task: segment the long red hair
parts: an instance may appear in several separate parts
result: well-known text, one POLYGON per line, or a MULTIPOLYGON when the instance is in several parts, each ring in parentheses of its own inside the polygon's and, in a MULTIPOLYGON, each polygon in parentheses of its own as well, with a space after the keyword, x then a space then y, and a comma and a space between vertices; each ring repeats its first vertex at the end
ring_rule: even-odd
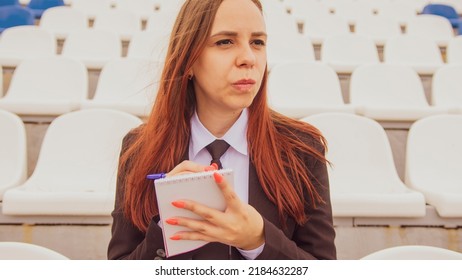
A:
MULTIPOLYGON (((124 185, 124 212, 137 228, 145 232, 153 216, 158 214, 157 202, 152 186, 152 181, 145 179, 147 174, 169 171, 180 163, 188 149, 190 136, 190 119, 195 110, 196 102, 192 83, 187 75, 203 49, 209 36, 217 10, 223 0, 187 0, 180 10, 173 28, 156 100, 149 118, 146 124, 133 131, 134 136, 131 142, 122 152, 119 165, 119 182, 124 185)), ((324 139, 318 130, 308 124, 288 118, 269 109, 266 90, 267 74, 265 74, 260 89, 249 109, 249 117, 247 137, 250 158, 256 169, 261 186, 268 197, 277 207, 281 218, 287 214, 300 224, 306 221, 307 217, 304 210, 307 202, 300 199, 308 192, 314 205, 322 201, 310 180, 312 175, 307 171, 304 160, 299 154, 310 155, 326 163, 323 152, 325 148, 324 139), (315 147, 311 141, 297 137, 297 131, 310 135, 320 144, 315 147)), ((251 0, 261 10, 261 3, 257 0, 251 0)))

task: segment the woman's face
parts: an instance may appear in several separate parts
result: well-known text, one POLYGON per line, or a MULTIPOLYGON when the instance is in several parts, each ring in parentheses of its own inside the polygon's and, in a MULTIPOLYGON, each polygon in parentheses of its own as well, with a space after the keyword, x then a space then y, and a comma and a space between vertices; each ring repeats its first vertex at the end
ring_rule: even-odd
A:
POLYGON ((198 113, 205 110, 213 113, 238 114, 245 108, 250 106, 260 87, 266 66, 266 30, 263 17, 257 6, 251 0, 224 0, 220 6, 215 17, 210 36, 203 51, 193 66, 192 70, 198 113))

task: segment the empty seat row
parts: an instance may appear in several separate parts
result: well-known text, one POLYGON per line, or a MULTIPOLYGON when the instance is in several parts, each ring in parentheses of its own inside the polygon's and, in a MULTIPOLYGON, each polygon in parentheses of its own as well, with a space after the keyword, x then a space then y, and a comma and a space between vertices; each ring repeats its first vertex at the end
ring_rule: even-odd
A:
MULTIPOLYGON (((373 120, 358 115, 339 113, 325 113, 311 116, 302 120, 317 127, 327 139, 329 149, 326 156, 331 163, 328 169, 334 217, 398 217, 402 218, 423 217, 426 213, 426 203, 432 205, 441 217, 462 217, 462 201, 461 174, 459 170, 462 153, 462 115, 444 115, 428 117, 418 121, 410 128, 407 146, 405 184, 400 180, 396 172, 388 139, 383 128, 373 120)), ((35 170, 25 182, 23 177, 13 185, 3 185, 3 215, 65 215, 100 216, 109 215, 113 207, 118 158, 122 137, 131 129, 141 124, 139 119, 129 114, 111 110, 95 109, 69 113, 59 117, 52 122, 45 135, 35 170)), ((2 135, 11 135, 17 138, 24 136, 14 133, 16 126, 22 127, 10 113, 1 112, 0 121, 5 123, 9 120, 14 126, 1 126, 2 135)), ((13 142, 6 142, 0 137, 1 149, 18 146, 13 142)), ((1 157, 0 161, 9 161, 8 157, 1 157)), ((2 172, 1 176, 10 175, 2 172)))
MULTIPOLYGON (((451 113, 462 113, 462 84, 459 79, 462 74, 462 65, 445 65, 436 72, 433 78, 431 99, 427 101, 421 81, 415 70, 407 66, 396 64, 368 64, 358 67, 351 76, 348 105, 343 99, 338 76, 332 68, 319 62, 281 64, 274 67, 270 73, 268 84, 269 100, 272 108, 294 118, 300 118, 320 112, 338 111, 361 114, 377 120, 400 121, 413 121, 432 114, 451 113)), ((52 58, 32 59, 23 61, 15 71, 8 90, 0 101, 0 108, 25 116, 57 116, 74 110, 99 107, 118 109, 142 117, 148 115, 155 98, 159 84, 162 65, 146 59, 130 58, 123 58, 112 60, 106 64, 101 72, 97 83, 95 95, 90 100, 88 92, 88 74, 82 62, 70 58, 56 57, 52 58)))
MULTIPOLYGON (((89 69, 100 69, 110 59, 121 57, 122 53, 122 46, 120 37, 114 32, 103 29, 73 31, 63 44, 62 55, 81 59, 89 69)), ((57 44, 54 36, 48 31, 38 27, 23 26, 8 29, 0 38, 0 65, 14 67, 23 58, 50 55, 56 54, 57 44)), ((355 34, 336 34, 323 40, 321 51, 321 60, 330 64, 339 72, 350 72, 357 66, 363 63, 379 62, 379 54, 372 38, 355 34)), ((420 36, 402 35, 387 39, 384 48, 384 62, 401 62, 413 65, 420 74, 430 74, 443 63, 442 55, 436 43, 430 39, 420 36)), ((282 33, 271 31, 273 36, 269 35, 267 51, 270 70, 275 64, 290 61, 315 61, 315 55, 314 48, 310 39, 294 31, 282 33)), ((134 34, 128 48, 127 57, 146 57, 155 60, 163 60, 167 49, 169 34, 164 31, 142 31, 134 34)), ((462 63, 462 36, 452 38, 448 41, 447 54, 447 63, 462 63)))
MULTIPOLYGON (((426 38, 435 42, 441 47, 446 47, 448 43, 454 36, 454 32, 449 21, 442 17, 434 15, 419 15, 410 20, 407 26, 406 32, 402 32, 398 22, 388 18, 380 16, 373 16, 363 17, 357 20, 354 31, 354 34, 365 36, 373 39, 377 46, 383 46, 387 39, 403 34, 422 37, 426 38)), ((317 14, 306 20, 303 29, 303 33, 312 40, 313 44, 320 45, 328 37, 333 35, 346 34, 350 34, 350 29, 346 20, 338 16, 329 14, 325 15, 317 14)))
MULTIPOLYGON (((39 24, 43 28, 48 30, 55 34, 58 39, 65 39, 69 33, 78 30, 84 30, 89 28, 88 15, 80 10, 69 7, 55 7, 57 8, 48 9, 44 14, 39 24)), ((123 41, 130 41, 133 34, 142 30, 142 24, 141 17, 132 11, 119 9, 112 9, 100 13, 95 16, 92 26, 95 29, 101 29, 110 30, 116 32, 123 41)), ((151 14, 146 18, 147 22, 144 30, 162 32, 168 34, 173 26, 173 22, 176 16, 176 11, 159 11, 151 14)))
POLYGON ((56 116, 82 108, 110 108, 124 111, 139 116, 148 116, 156 94, 159 81, 159 65, 149 60, 132 58, 123 58, 110 61, 103 69, 100 75, 94 99, 88 100, 88 76, 86 68, 80 61, 63 57, 46 58, 25 60, 17 67, 11 81, 8 91, 3 98, 0 98, 0 108, 25 116, 56 116))
MULTIPOLYGON (((40 58, 53 56, 57 56, 57 44, 55 38, 50 32, 39 27, 31 26, 21 26, 6 30, 0 38, 0 64, 4 67, 16 67, 22 60, 30 58, 40 58)), ((69 35, 64 44, 62 49, 61 56, 77 59, 82 61, 88 69, 100 69, 110 60, 122 57, 122 45, 120 39, 116 33, 106 30, 92 29, 88 30, 75 31, 69 35)), ((150 59, 156 61, 162 61, 165 56, 168 40, 168 35, 162 32, 153 32, 143 31, 135 34, 132 41, 129 46, 128 50, 127 57, 132 57, 150 59)))
POLYGON ((425 215, 425 203, 432 205, 441 217, 462 217, 462 196, 460 164, 462 153, 462 115, 444 115, 428 117, 420 120, 413 124, 410 129, 407 143, 406 160, 406 175, 405 184, 399 179, 394 164, 388 139, 382 127, 376 122, 368 118, 350 114, 334 113, 326 113, 308 117, 303 120, 316 126, 326 137, 328 144, 327 158, 332 164, 328 167, 333 213, 334 217, 421 217, 425 215))
POLYGON ((22 174, 25 168, 23 164, 10 164, 17 162, 22 162, 25 150, 21 145, 25 141, 22 124, 10 113, 0 111, 1 132, 0 143, 1 154, 0 161, 1 170, 0 175, 0 195, 3 194, 3 214, 22 215, 91 215, 95 216, 108 215, 113 208, 115 193, 115 185, 117 173, 117 164, 122 140, 128 131, 138 126, 142 123, 140 119, 130 114, 114 110, 100 109, 94 109, 69 113, 56 118, 49 127, 43 140, 37 164, 32 175, 26 181, 22 175, 14 182, 7 181, 12 175, 22 174), (10 137, 15 141, 8 141, 10 137))
POLYGON ((440 68, 433 77, 431 103, 431 107, 426 99, 421 81, 416 72, 410 67, 397 64, 369 64, 358 67, 351 76, 349 94, 350 102, 346 105, 342 96, 339 79, 333 69, 323 63, 289 63, 275 66, 269 75, 268 88, 269 101, 272 108, 294 118, 300 118, 320 112, 348 112, 366 116, 379 121, 406 121, 411 122, 430 115, 446 113, 462 113, 462 84, 460 80, 462 73, 462 65, 447 65, 440 68))
POLYGON ((366 15, 371 13, 384 14, 388 14, 391 16, 398 14, 405 15, 409 17, 415 16, 416 14, 427 13, 426 7, 433 4, 444 4, 453 8, 458 14, 462 14, 462 1, 458 0, 408 0, 404 1, 386 0, 303 0, 283 0, 281 5, 278 7, 287 9, 291 14, 298 15, 302 15, 310 10, 322 8, 322 9, 332 13, 341 14, 366 15), (357 12, 353 11, 358 9, 358 5, 362 7, 357 12))

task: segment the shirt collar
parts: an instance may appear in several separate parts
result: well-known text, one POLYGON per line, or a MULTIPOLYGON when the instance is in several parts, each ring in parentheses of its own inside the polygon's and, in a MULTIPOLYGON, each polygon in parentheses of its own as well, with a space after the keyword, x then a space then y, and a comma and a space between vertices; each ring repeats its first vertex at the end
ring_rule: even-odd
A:
MULTIPOLYGON (((244 108, 239 117, 230 129, 226 133, 221 139, 225 140, 230 146, 238 152, 246 156, 248 155, 247 142, 247 132, 248 112, 247 108, 244 108)), ((198 117, 197 112, 195 112, 191 119, 191 140, 190 147, 193 157, 194 157, 204 148, 215 140, 217 139, 214 135, 207 130, 200 121, 198 117)))

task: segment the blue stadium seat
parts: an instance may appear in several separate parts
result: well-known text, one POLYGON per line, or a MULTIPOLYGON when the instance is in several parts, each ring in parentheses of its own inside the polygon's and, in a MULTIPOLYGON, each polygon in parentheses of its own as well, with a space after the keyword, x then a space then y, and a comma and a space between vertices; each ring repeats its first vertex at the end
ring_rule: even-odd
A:
POLYGON ((0 6, 18 5, 20 5, 19 1, 17 0, 1 0, 0 2, 0 6))
POLYGON ((31 0, 27 7, 32 10, 33 13, 35 18, 41 18, 41 17, 43 13, 46 9, 58 6, 64 6, 65 4, 63 0, 31 0))
POLYGON ((453 28, 458 28, 461 24, 462 20, 459 16, 455 8, 449 5, 441 4, 428 4, 423 8, 422 13, 423 14, 429 14, 438 15, 447 18, 450 22, 453 28))
POLYGON ((0 6, 0 33, 6 29, 10 27, 24 25, 34 25, 34 18, 33 14, 30 9, 14 5, 9 6, 0 6))

